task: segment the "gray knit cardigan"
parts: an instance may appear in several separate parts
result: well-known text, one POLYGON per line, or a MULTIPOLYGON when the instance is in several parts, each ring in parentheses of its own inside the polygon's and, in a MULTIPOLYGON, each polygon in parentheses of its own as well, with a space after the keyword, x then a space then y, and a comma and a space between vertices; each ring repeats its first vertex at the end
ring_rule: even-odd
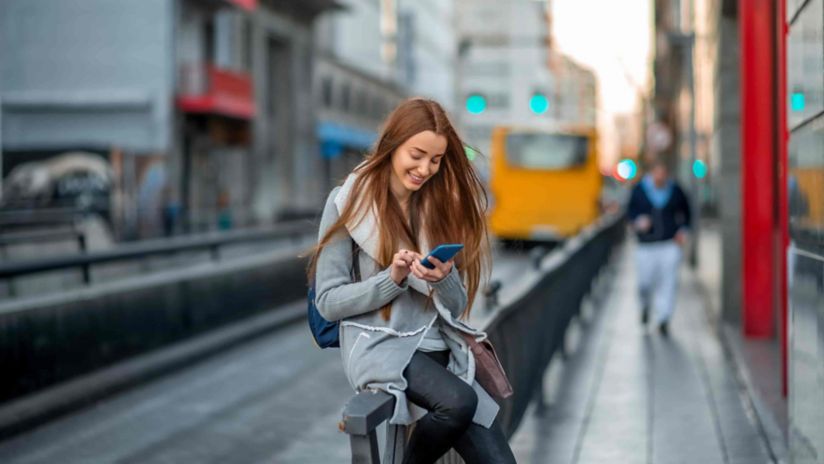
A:
MULTIPOLYGON (((405 393, 407 382, 402 374, 430 326, 440 317, 445 341, 450 350, 448 370, 473 387, 479 400, 473 422, 489 428, 500 407, 474 379, 475 365, 474 359, 458 331, 472 334, 479 340, 487 336, 458 319, 467 302, 466 291, 456 269, 439 282, 429 283, 409 275, 403 286, 399 286, 391 279, 389 269, 380 269, 375 259, 377 252, 377 238, 374 213, 369 213, 357 224, 348 226, 324 248, 318 257, 316 275, 316 306, 323 317, 331 321, 341 321, 340 330, 341 355, 346 376, 355 390, 382 390, 396 397, 394 412, 390 422, 394 424, 409 424, 421 418, 427 411, 407 400, 405 393), (352 266, 352 239, 362 250, 358 255, 362 281, 353 282, 350 273, 352 266), (383 319, 378 309, 392 302, 391 316, 388 321, 383 319), (433 304, 426 308, 427 295, 433 290, 433 304)), ((333 190, 326 203, 318 232, 321 238, 337 219, 347 200, 355 177, 351 174, 344 185, 333 190)))

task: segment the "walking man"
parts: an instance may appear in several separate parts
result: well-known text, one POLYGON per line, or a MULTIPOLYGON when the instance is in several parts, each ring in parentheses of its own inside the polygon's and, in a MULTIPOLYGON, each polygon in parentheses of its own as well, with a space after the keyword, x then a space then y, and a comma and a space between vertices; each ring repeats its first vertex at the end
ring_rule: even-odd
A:
POLYGON ((649 171, 632 190, 628 210, 628 216, 639 242, 637 248, 637 272, 642 313, 641 318, 642 325, 647 323, 651 306, 656 312, 656 320, 661 334, 667 337, 669 321, 674 311, 678 280, 678 272, 682 254, 682 247, 686 243, 688 230, 691 222, 690 208, 686 195, 674 179, 670 178, 667 165, 661 160, 657 160, 651 164, 649 171))

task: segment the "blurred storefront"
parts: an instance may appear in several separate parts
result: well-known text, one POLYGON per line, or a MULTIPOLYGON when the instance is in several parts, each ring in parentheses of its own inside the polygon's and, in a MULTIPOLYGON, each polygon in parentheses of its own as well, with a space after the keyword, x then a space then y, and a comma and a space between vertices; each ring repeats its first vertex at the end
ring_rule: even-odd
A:
POLYGON ((11 0, 0 3, 0 31, 3 43, 15 45, 0 56, 0 147, 2 151, 2 176, 7 177, 16 166, 69 151, 94 152, 112 167, 114 180, 110 203, 111 228, 119 239, 135 239, 164 234, 270 222, 282 210, 291 207, 295 198, 308 202, 318 201, 309 181, 317 169, 312 88, 313 20, 323 11, 340 6, 333 0, 290 2, 275 0, 149 0, 137 2, 122 0, 48 0, 37 2, 11 0))
POLYGON ((789 206, 789 233, 790 243, 787 262, 789 305, 789 425, 788 436, 793 460, 797 463, 820 462, 824 456, 824 79, 824 0, 807 1, 787 0, 785 21, 787 25, 785 62, 786 80, 784 107, 787 115, 786 126, 788 139, 786 187, 789 206))
MULTIPOLYGON (((383 118, 408 94, 400 84, 396 60, 397 37, 387 32, 397 29, 397 13, 392 2, 378 2, 367 0, 347 0, 343 3, 344 9, 326 14, 315 24, 315 43, 316 49, 314 81, 315 110, 317 117, 315 131, 319 144, 321 168, 316 176, 317 190, 324 194, 342 181, 352 168, 361 162, 376 140, 383 118)), ((408 42, 406 48, 414 51, 414 42, 408 42)))

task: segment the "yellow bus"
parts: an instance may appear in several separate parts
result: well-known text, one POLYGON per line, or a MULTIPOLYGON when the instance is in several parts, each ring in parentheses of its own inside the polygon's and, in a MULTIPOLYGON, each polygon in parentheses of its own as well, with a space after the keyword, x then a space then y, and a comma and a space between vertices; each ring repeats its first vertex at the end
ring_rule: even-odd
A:
POLYGON ((499 126, 493 130, 490 151, 490 176, 489 183, 492 199, 490 222, 492 231, 498 238, 506 240, 559 241, 574 235, 581 229, 596 220, 600 213, 600 198, 602 186, 602 178, 598 165, 596 132, 592 130, 555 131, 499 126))

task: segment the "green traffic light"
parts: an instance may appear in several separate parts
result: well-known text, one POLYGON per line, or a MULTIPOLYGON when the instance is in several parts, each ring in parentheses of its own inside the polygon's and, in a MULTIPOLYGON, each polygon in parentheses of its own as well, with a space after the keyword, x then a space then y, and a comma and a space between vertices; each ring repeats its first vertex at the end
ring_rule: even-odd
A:
POLYGON ((630 159, 622 159, 618 164, 617 168, 617 172, 620 177, 625 180, 632 180, 636 176, 637 172, 637 165, 634 160, 630 159))
POLYGON ((474 161, 477 157, 477 151, 472 148, 468 146, 464 146, 465 155, 469 161, 474 161))
POLYGON ((705 162, 701 160, 695 160, 692 167, 693 173, 697 179, 703 179, 707 174, 708 170, 707 166, 705 162))
POLYGON ((794 92, 791 96, 791 110, 795 112, 799 112, 804 111, 806 104, 805 100, 805 96, 803 92, 794 92))
POLYGON ((480 114, 484 112, 487 106, 486 98, 484 96, 477 94, 472 94, 467 97, 466 102, 466 108, 469 113, 474 114, 480 114))
POLYGON ((549 106, 549 102, 546 96, 540 93, 536 93, 530 98, 529 105, 531 111, 536 114, 543 114, 548 110, 549 106))

